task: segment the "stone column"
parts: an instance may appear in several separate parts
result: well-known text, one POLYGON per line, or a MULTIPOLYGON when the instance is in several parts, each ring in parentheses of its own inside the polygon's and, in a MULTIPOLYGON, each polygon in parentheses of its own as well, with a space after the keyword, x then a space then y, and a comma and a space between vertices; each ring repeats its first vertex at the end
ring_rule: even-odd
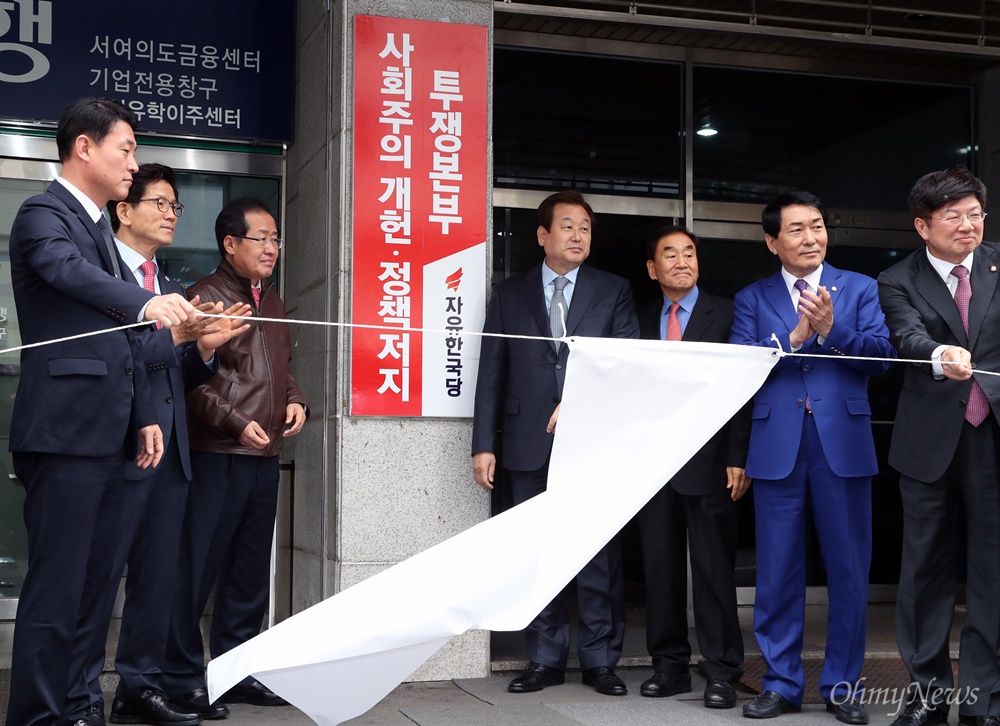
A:
MULTIPOLYGON (((294 459, 293 483, 286 505, 289 516, 278 559, 289 586, 277 608, 293 614, 476 524, 489 516, 489 497, 471 480, 470 420, 355 417, 350 416, 350 333, 347 329, 301 326, 294 330, 296 376, 312 402, 310 422, 285 458, 294 459)), ((288 151, 285 276, 289 314, 296 318, 351 322, 353 64, 354 16, 362 14, 485 25, 492 40, 493 6, 491 0, 298 0, 297 5, 296 136, 288 151)), ((454 639, 412 676, 413 681, 486 676, 489 671, 489 636, 477 630, 454 639)))

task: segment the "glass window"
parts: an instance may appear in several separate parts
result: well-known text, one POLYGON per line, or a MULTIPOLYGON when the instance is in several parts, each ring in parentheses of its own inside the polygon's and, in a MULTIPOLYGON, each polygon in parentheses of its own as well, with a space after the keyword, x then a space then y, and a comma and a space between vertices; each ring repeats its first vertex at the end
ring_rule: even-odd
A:
POLYGON ((678 197, 681 177, 681 93, 680 66, 675 63, 506 48, 494 50, 494 169, 497 186, 531 189, 575 188, 585 192, 678 197))
MULTIPOLYGON (((17 353, 0 354, 0 598, 15 597, 19 594, 27 562, 27 537, 22 518, 24 489, 14 476, 11 454, 8 450, 12 409, 20 372, 20 359, 17 353)), ((21 343, 11 284, 9 245, 10 228, 17 210, 25 200, 45 190, 49 183, 33 180, 0 178, 0 273, 0 350, 18 347, 21 343)))
POLYGON ((938 86, 698 66, 693 70, 694 124, 697 130, 708 126, 718 132, 713 136, 694 135, 694 199, 765 203, 789 189, 806 189, 818 195, 830 206, 855 209, 902 209, 914 180, 931 170, 973 163, 972 114, 972 88, 956 86, 938 86))

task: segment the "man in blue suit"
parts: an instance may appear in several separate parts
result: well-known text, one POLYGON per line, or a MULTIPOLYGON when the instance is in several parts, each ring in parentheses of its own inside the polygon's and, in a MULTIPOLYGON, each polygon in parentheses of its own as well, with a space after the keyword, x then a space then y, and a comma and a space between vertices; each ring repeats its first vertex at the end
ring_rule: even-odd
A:
POLYGON ((153 410, 138 404, 148 400, 148 384, 129 334, 118 326, 150 320, 169 328, 193 318, 197 311, 181 294, 155 295, 121 278, 121 264, 100 208, 110 200, 126 197, 136 168, 135 116, 116 101, 83 98, 69 105, 60 119, 56 139, 63 173, 45 192, 25 201, 13 222, 10 239, 11 276, 22 341, 27 344, 102 330, 105 334, 36 347, 21 352, 21 374, 12 416, 10 445, 15 472, 26 488, 24 515, 28 536, 28 567, 20 597, 13 641, 11 690, 6 722, 11 726, 62 724, 89 725, 86 665, 99 630, 105 595, 114 580, 113 566, 123 501, 126 458, 138 457, 139 466, 157 465, 162 452, 162 436, 153 410))
MULTIPOLYGON (((563 334, 596 337, 638 338, 639 330, 629 283, 621 278, 583 265, 589 254, 594 214, 583 196, 573 190, 549 195, 538 208, 537 240, 546 253, 543 263, 495 286, 488 308, 483 332, 560 338, 563 334)), ((474 479, 481 487, 492 489, 502 439, 503 464, 510 474, 515 505, 545 491, 549 459, 563 387, 568 348, 559 342, 486 336, 483 340, 475 402, 472 446, 474 479)), ((627 688, 613 671, 621 652, 625 626, 621 557, 616 540, 611 540, 576 577, 580 626, 578 650, 584 683, 607 695, 625 695, 627 688)), ((507 686, 511 692, 530 692, 563 683, 569 650, 569 620, 564 602, 557 596, 526 629, 530 666, 507 686)))
POLYGON ((764 691, 743 709, 747 718, 769 718, 800 709, 804 692, 804 672, 801 657, 806 582, 805 551, 806 507, 811 505, 827 576, 829 607, 826 653, 819 688, 828 708, 841 723, 868 724, 866 709, 855 695, 865 652, 867 592, 871 550, 871 478, 877 471, 867 390, 869 376, 885 373, 891 362, 835 359, 820 356, 895 357, 873 279, 824 264, 827 241, 824 206, 812 193, 796 192, 782 195, 765 207, 761 217, 768 249, 780 259, 781 271, 751 285, 736 295, 732 343, 780 348, 798 354, 781 358, 753 400, 752 428, 745 474, 754 480, 757 570, 754 632, 768 668, 763 678, 764 691))
MULTIPOLYGON (((142 469, 132 462, 126 464, 126 495, 114 572, 121 573, 127 561, 126 598, 122 614, 116 662, 120 678, 110 720, 117 723, 172 724, 176 726, 196 726, 201 717, 174 704, 160 690, 159 677, 166 643, 182 528, 191 474, 185 392, 210 378, 219 367, 214 349, 249 327, 231 319, 203 318, 169 329, 152 327, 136 336, 149 381, 152 400, 163 435, 164 455, 158 467, 142 469)), ((137 285, 151 291, 184 294, 181 285, 164 274, 155 253, 172 243, 177 223, 185 208, 179 202, 174 170, 160 164, 142 164, 134 175, 126 200, 107 204, 117 250, 123 265, 137 285)), ((88 678, 93 703, 104 705, 99 678, 105 659, 104 639, 97 639, 88 678)), ((198 309, 208 313, 223 313, 221 302, 197 304, 198 309)), ((250 306, 237 304, 223 312, 227 315, 248 314, 250 306)), ((117 589, 109 589, 106 613, 110 617, 117 589)), ((90 714, 91 722, 101 722, 96 708, 90 714)))

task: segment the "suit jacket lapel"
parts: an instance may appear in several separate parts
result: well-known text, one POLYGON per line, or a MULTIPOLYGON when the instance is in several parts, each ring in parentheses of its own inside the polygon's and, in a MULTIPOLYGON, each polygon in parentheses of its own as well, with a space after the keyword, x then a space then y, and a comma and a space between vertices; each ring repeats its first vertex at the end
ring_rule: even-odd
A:
MULTIPOLYGON (((526 273, 522 281, 521 290, 527 308, 536 321, 540 335, 547 336, 551 334, 546 303, 542 287, 540 264, 526 273)), ((554 350, 556 344, 550 343, 554 350)))
POLYGON ((81 223, 89 233, 96 246, 97 251, 101 258, 105 269, 110 275, 115 276, 113 265, 105 238, 100 230, 77 199, 73 195, 62 183, 55 181, 48 187, 48 192, 52 193, 80 218, 81 223))
POLYGON ((663 306, 662 294, 659 302, 647 304, 638 309, 637 314, 640 327, 640 337, 647 339, 660 339, 660 318, 662 314, 663 306))
POLYGON ((701 292, 693 309, 689 320, 682 336, 682 340, 689 341, 701 341, 714 322, 714 307, 705 293, 701 292))
POLYGON ((842 275, 841 271, 824 262, 824 268, 821 276, 820 285, 826 288, 831 297, 831 301, 834 308, 834 318, 836 321, 836 307, 843 288, 841 281, 842 275))
POLYGON ((974 348, 985 318, 987 309, 995 294, 998 282, 997 261, 995 252, 980 245, 974 254, 974 261, 971 279, 972 297, 970 302, 969 319, 969 334, 968 347, 970 351, 974 348))
POLYGON ((790 295, 780 271, 767 280, 765 296, 775 313, 784 324, 789 332, 793 330, 798 323, 798 318, 793 307, 790 295))
POLYGON ((921 250, 913 256, 912 266, 914 286, 916 290, 941 317, 946 323, 957 341, 967 344, 968 338, 955 302, 947 286, 927 259, 925 250, 921 250))
POLYGON ((599 285, 591 273, 590 268, 582 264, 578 271, 577 278, 573 292, 566 323, 567 335, 572 335, 579 324, 597 292, 599 285))

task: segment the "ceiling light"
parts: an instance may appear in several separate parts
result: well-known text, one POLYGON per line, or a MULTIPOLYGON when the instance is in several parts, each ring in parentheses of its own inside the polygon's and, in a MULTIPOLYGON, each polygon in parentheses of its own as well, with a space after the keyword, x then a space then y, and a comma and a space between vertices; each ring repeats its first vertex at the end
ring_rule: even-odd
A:
POLYGON ((696 131, 696 134, 703 137, 710 137, 714 136, 718 134, 718 130, 714 128, 709 124, 707 124, 702 127, 696 131))

